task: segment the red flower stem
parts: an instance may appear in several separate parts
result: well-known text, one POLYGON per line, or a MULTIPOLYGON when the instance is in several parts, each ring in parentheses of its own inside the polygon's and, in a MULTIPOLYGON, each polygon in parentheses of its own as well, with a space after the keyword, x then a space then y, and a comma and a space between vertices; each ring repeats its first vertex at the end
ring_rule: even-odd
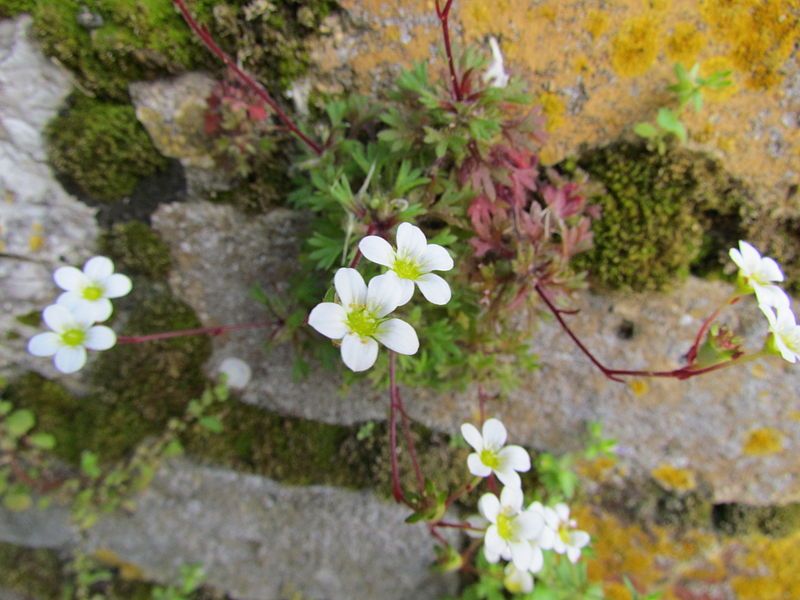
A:
MULTIPOLYGON (((148 342, 187 336, 198 335, 207 335, 216 336, 227 332, 241 330, 265 328, 276 323, 272 322, 255 322, 251 323, 226 325, 171 331, 152 334, 133 336, 119 336, 117 339, 117 344, 127 344, 148 342)), ((279 323, 272 335, 280 329, 280 323, 279 323)))
POLYGON ((390 398, 390 417, 389 428, 392 493, 395 500, 399 503, 407 504, 407 502, 400 483, 399 475, 398 456, 397 433, 397 413, 400 408, 399 397, 399 391, 396 381, 396 356, 394 352, 390 350, 389 355, 390 398))
POLYGON ((710 327, 714 320, 718 317, 722 310, 728 306, 737 302, 739 297, 738 295, 734 295, 724 303, 718 307, 705 319, 697 333, 692 346, 686 355, 686 359, 689 364, 693 363, 697 355, 699 347, 705 334, 710 327))
POLYGON ((318 156, 323 154, 323 148, 301 131, 291 118, 286 114, 265 88, 248 73, 239 67, 234 60, 217 45, 210 33, 195 20, 188 8, 184 0, 173 0, 190 29, 196 34, 208 49, 212 53, 226 65, 236 76, 240 80, 257 94, 274 112, 277 117, 289 130, 309 147, 318 156))
MULTIPOLYGON (((763 351, 748 355, 743 355, 735 359, 722 362, 704 368, 695 368, 690 364, 677 369, 660 371, 644 370, 612 369, 602 364, 580 340, 567 324, 561 315, 562 311, 553 304, 542 287, 537 284, 534 288, 558 321, 562 328, 578 347, 605 376, 613 381, 624 382, 620 377, 625 376, 672 378, 683 380, 725 368, 733 365, 751 361, 764 355, 763 351)), ((719 312, 726 305, 723 305, 704 322, 703 327, 707 328, 719 312)), ((733 303, 733 299, 727 303, 733 303)))
POLYGON ((443 546, 446 547, 450 545, 445 538, 437 531, 435 526, 429 523, 428 526, 429 533, 443 546))
POLYGON ((415 446, 410 428, 409 418, 406 412, 402 401, 402 397, 398 390, 397 395, 398 405, 398 409, 400 413, 405 441, 408 448, 418 486, 419 493, 423 496, 425 489, 425 479, 419 464, 415 446))
POLYGON ((436 12, 441 24, 443 38, 450 74, 453 95, 456 101, 461 101, 463 96, 456 71, 453 55, 450 37, 449 24, 448 20, 453 0, 447 0, 443 10, 440 7, 440 0, 436 0, 436 12))
POLYGON ((454 523, 443 521, 437 521, 431 525, 436 528, 449 528, 466 530, 479 531, 483 531, 483 529, 475 527, 468 523, 454 523))

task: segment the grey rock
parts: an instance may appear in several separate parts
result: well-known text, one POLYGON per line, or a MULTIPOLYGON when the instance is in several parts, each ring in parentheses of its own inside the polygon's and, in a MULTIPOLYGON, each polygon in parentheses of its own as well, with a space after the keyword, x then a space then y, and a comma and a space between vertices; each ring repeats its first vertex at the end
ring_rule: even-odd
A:
MULTIPOLYGON (((781 504, 800 500, 800 411, 800 369, 775 358, 685 381, 647 380, 646 390, 608 380, 586 360, 553 320, 540 320, 532 335, 531 350, 540 356, 541 369, 524 377, 521 387, 488 409, 505 420, 515 441, 537 448, 560 452, 578 448, 587 422, 597 421, 620 443, 622 463, 632 477, 643 477, 663 463, 691 469, 711 487, 715 501, 760 504, 781 504), (767 426, 783 432, 783 451, 765 456, 748 456, 742 449, 749 431, 767 426)), ((162 206, 154 217, 154 225, 169 243, 176 266, 172 281, 176 293, 195 308, 208 325, 264 320, 271 317, 249 297, 249 287, 256 281, 273 291, 284 291, 302 231, 302 216, 281 209, 257 218, 246 218, 231 207, 196 203, 162 206)), ((730 294, 731 287, 723 283, 690 279, 667 294, 587 294, 575 300, 580 313, 567 319, 583 340, 611 367, 670 369, 678 366, 703 318, 730 294), (634 324, 633 339, 623 339, 617 331, 625 320, 634 324)), ((253 377, 242 399, 274 411, 343 425, 386 417, 386 392, 362 385, 343 393, 335 376, 315 369, 307 379, 296 383, 292 377, 292 351, 286 346, 265 350, 265 331, 252 329, 215 338, 212 366, 228 356, 240 357, 253 367, 253 377)), ((456 434, 460 423, 472 419, 477 407, 475 393, 437 395, 421 390, 406 390, 405 401, 412 416, 433 429, 456 434)), ((767 324, 752 301, 744 301, 724 314, 753 350, 761 347, 767 324)))
POLYGON ((66 193, 55 178, 47 162, 43 131, 46 124, 56 113, 73 86, 67 71, 49 62, 30 38, 31 19, 26 15, 15 19, 0 22, 0 331, 5 338, 0 348, 0 372, 7 375, 20 370, 35 369, 47 375, 56 375, 48 360, 29 356, 25 350, 26 341, 36 330, 19 323, 17 317, 42 309, 56 299, 58 291, 52 281, 52 270, 63 264, 80 264, 91 255, 97 233, 94 211, 66 193))
POLYGON ((69 511, 64 507, 52 506, 45 510, 31 510, 20 512, 12 512, 0 507, 0 540, 7 543, 36 548, 59 548, 71 545, 75 542, 75 532, 69 524, 69 511))
MULTIPOLYGON (((428 568, 434 559, 432 541, 424 525, 409 525, 404 522, 408 510, 367 493, 320 486, 291 487, 263 478, 176 461, 161 468, 149 488, 139 498, 134 513, 108 516, 88 532, 87 550, 108 552, 140 568, 148 578, 165 582, 176 581, 181 565, 202 563, 209 584, 243 600, 278 600, 297 591, 310 600, 381 600, 436 599, 453 591, 455 579, 435 574, 428 568)), ((11 516, 0 511, 0 539, 32 546, 41 540, 43 513, 29 513, 31 528, 18 530, 2 527, 11 516)), ((54 533, 44 546, 62 546, 62 535, 54 533)))

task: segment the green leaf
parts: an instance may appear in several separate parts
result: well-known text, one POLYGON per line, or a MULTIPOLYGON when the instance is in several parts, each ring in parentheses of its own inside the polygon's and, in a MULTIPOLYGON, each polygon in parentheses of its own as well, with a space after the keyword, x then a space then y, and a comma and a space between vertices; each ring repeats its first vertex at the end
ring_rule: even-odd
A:
POLYGON ((633 129, 635 133, 641 137, 649 139, 657 136, 658 132, 655 126, 649 123, 645 122, 641 122, 636 124, 633 129))
POLYGON ((100 477, 101 473, 98 456, 94 453, 85 449, 81 455, 81 471, 87 476, 93 479, 100 477))
POLYGON ((13 405, 9 402, 0 400, 0 416, 3 416, 7 414, 13 409, 13 405))
POLYGON ((20 438, 29 432, 35 426, 35 418, 32 412, 24 409, 20 409, 15 411, 8 416, 5 421, 6 428, 11 436, 15 438, 20 438))
POLYGON ((45 450, 50 450, 54 448, 56 444, 56 440, 54 436, 50 434, 46 433, 38 433, 31 435, 28 439, 31 444, 36 447, 45 450))
POLYGON ((184 450, 183 446, 179 440, 173 439, 166 445, 163 451, 163 456, 166 458, 171 458, 183 454, 184 450))
POLYGON ((207 416, 199 419, 199 424, 206 429, 214 433, 220 433, 223 431, 223 427, 222 423, 218 417, 212 416, 207 416))
POLYGON ((672 110, 665 108, 661 108, 658 113, 657 120, 658 125, 667 132, 671 133, 677 137, 684 143, 687 139, 687 133, 685 127, 676 114, 672 110))

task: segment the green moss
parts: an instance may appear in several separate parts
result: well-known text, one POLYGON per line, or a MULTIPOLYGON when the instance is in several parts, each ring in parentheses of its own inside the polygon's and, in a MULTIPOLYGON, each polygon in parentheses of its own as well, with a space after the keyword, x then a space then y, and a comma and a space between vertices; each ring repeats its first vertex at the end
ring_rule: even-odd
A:
POLYGON ((36 0, 0 0, 0 18, 10 18, 18 15, 22 13, 31 13, 35 7, 36 3, 36 0))
POLYGON ((38 327, 41 323, 41 311, 33 311, 23 315, 19 315, 15 317, 15 320, 24 325, 31 327, 38 327))
POLYGON ((603 287, 642 290, 661 289, 677 278, 685 276, 693 269, 703 274, 720 268, 720 258, 741 236, 747 208, 746 192, 741 184, 725 173, 718 163, 704 155, 676 147, 663 155, 647 151, 642 145, 619 143, 588 152, 578 162, 604 190, 591 199, 602 207, 602 218, 594 224, 595 248, 579 263, 579 267, 588 269, 593 280, 603 287))
POLYGON ((56 169, 97 200, 115 200, 130 194, 141 177, 150 175, 166 166, 166 159, 157 152, 148 135, 137 119, 133 107, 127 105, 108 103, 79 96, 74 98, 68 110, 51 121, 46 130, 49 146, 49 159, 56 169))
POLYGON ((49 550, 24 548, 5 543, 0 543, 0 588, 6 588, 26 597, 42 600, 59 599, 62 583, 62 566, 58 556, 55 552, 49 550))
POLYGON ((131 221, 114 224, 111 230, 103 233, 99 241, 100 252, 112 258, 117 270, 130 276, 140 275, 155 280, 165 280, 171 267, 169 249, 160 237, 145 223, 138 221, 131 221))

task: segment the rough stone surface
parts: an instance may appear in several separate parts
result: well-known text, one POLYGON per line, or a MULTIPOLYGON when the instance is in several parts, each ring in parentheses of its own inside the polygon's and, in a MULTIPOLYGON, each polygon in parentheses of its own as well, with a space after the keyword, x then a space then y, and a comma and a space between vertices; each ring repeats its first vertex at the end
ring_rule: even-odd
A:
POLYGON ((214 169, 214 161, 210 153, 208 138, 203 134, 204 114, 207 106, 206 101, 216 83, 214 79, 202 73, 187 73, 171 79, 135 83, 130 86, 130 94, 136 109, 137 117, 147 130, 160 153, 168 157, 179 159, 184 168, 187 184, 187 194, 189 198, 202 198, 210 191, 229 190, 229 182, 226 176, 214 169))
MULTIPOLYGON (((800 370, 776 358, 684 381, 649 380, 628 385, 608 381, 581 354, 554 322, 542 321, 532 340, 532 350, 541 357, 541 369, 526 378, 520 388, 489 408, 505 419, 515 440, 539 448, 560 451, 576 448, 587 421, 601 421, 607 433, 619 440, 623 462, 632 474, 645 474, 664 464, 690 469, 711 486, 715 501, 773 504, 800 500, 800 396, 800 370), (768 426, 781 432, 782 451, 762 456, 750 456, 742 450, 750 431, 768 426)), ((195 308, 207 325, 269 319, 248 292, 255 281, 279 293, 293 267, 291 255, 301 231, 302 217, 282 209, 257 218, 246 218, 231 207, 193 203, 161 206, 152 222, 171 246, 175 267, 171 281, 177 294, 195 308)), ((636 294, 588 295, 575 299, 582 312, 570 318, 571 325, 600 358, 611 366, 660 369, 677 368, 703 318, 732 292, 727 284, 691 279, 668 294, 636 294), (624 340, 618 330, 626 320, 633 324, 633 338, 624 340)), ((249 362, 254 374, 243 399, 272 410, 313 419, 346 424, 386 417, 385 395, 365 385, 342 393, 333 375, 313 370, 308 380, 292 381, 292 352, 285 346, 266 351, 264 330, 238 332, 216 339, 212 365, 231 355, 249 362)), ((408 389, 405 400, 413 417, 434 429, 456 433, 461 422, 474 417, 476 402, 473 393, 440 395, 408 389)), ((724 313, 752 349, 759 348, 766 330, 765 319, 750 300, 724 313)))
POLYGON ((45 58, 29 38, 30 18, 23 16, 17 19, 0 22, 0 328, 4 341, 0 348, 0 371, 5 374, 22 369, 36 369, 47 375, 55 375, 49 361, 32 357, 25 351, 26 339, 36 331, 20 323, 16 318, 42 309, 55 300, 58 291, 52 282, 52 270, 62 264, 79 264, 91 255, 97 233, 94 211, 67 194, 54 177, 48 165, 42 132, 47 122, 55 115, 72 86, 68 73, 45 58))
MULTIPOLYGON (((245 600, 278 600, 297 593, 310 600, 377 600, 438 599, 453 589, 454 579, 434 574, 428 567, 434 558, 432 541, 423 525, 408 525, 404 521, 408 511, 388 501, 380 500, 369 492, 357 492, 320 486, 290 487, 259 477, 193 465, 186 462, 175 462, 162 468, 147 491, 139 499, 134 513, 109 516, 89 531, 89 551, 101 551, 140 568, 147 577, 162 581, 175 581, 182 564, 203 563, 209 585, 226 590, 232 597, 245 600)), ((0 539, 34 546, 37 539, 21 539, 5 526, 10 516, 0 511, 0 539)), ((60 536, 54 535, 48 546, 61 546, 60 536)), ((28 534, 43 530, 38 524, 28 534)))

